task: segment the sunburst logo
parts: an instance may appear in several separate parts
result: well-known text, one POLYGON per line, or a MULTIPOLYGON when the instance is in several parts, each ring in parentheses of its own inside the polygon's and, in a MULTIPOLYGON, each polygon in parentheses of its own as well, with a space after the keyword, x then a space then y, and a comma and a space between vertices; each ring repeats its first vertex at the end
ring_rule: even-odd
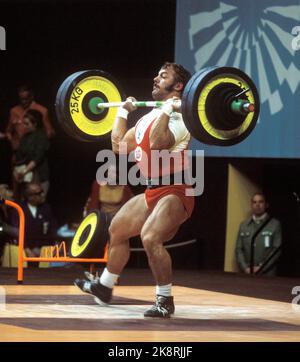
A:
POLYGON ((292 49, 295 50, 299 50, 300 48, 300 26, 295 26, 292 30, 291 34, 295 35, 295 39, 294 37, 291 43, 292 49))
POLYGON ((223 2, 219 2, 219 7, 212 11, 194 14, 190 16, 189 33, 190 48, 195 58, 195 71, 207 66, 215 65, 236 67, 242 69, 253 78, 259 90, 261 103, 267 105, 271 115, 278 113, 282 110, 284 103, 282 86, 286 83, 294 95, 300 83, 300 72, 295 63, 295 50, 291 45, 294 37, 291 31, 299 21, 300 8, 299 3, 287 6, 274 6, 266 7, 264 3, 256 1, 254 6, 236 6, 223 2))

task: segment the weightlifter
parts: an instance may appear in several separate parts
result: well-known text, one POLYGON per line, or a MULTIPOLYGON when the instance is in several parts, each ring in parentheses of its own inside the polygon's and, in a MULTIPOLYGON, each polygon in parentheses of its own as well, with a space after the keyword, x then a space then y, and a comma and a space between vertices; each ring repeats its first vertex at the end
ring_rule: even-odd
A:
POLYGON ((136 160, 142 173, 147 176, 147 188, 144 194, 140 194, 131 199, 117 212, 109 228, 110 238, 109 256, 107 265, 99 279, 91 281, 76 279, 75 283, 82 291, 93 294, 97 303, 104 305, 111 301, 113 288, 118 278, 128 261, 130 252, 129 238, 140 234, 152 273, 156 282, 156 303, 144 313, 145 317, 169 318, 175 310, 172 292, 172 264, 170 256, 163 244, 174 237, 180 226, 184 222, 191 216, 194 206, 194 196, 188 196, 186 190, 192 186, 184 184, 175 184, 175 174, 183 171, 187 163, 183 162, 178 166, 172 165, 168 171, 170 176, 170 185, 162 185, 162 177, 166 175, 162 166, 159 170, 159 175, 152 175, 150 166, 153 150, 166 150, 171 153, 183 153, 188 147, 190 135, 183 122, 180 106, 176 102, 180 97, 185 86, 191 76, 189 72, 180 65, 173 63, 165 63, 154 78, 152 96, 155 101, 168 101, 160 108, 155 108, 139 120, 133 128, 128 129, 127 124, 128 114, 136 109, 132 102, 136 99, 128 97, 124 105, 118 109, 111 136, 113 152, 122 153, 122 145, 126 144, 127 153, 134 151, 136 160))

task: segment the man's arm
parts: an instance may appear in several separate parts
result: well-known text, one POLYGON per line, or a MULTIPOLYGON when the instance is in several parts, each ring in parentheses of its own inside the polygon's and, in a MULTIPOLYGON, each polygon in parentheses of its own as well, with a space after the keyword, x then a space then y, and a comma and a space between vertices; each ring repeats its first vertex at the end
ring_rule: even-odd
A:
POLYGON ((114 122, 111 135, 112 147, 113 152, 118 154, 124 152, 120 146, 123 142, 127 147, 126 151, 129 153, 134 150, 135 146, 135 132, 134 127, 128 130, 127 121, 127 117, 128 113, 133 111, 137 108, 132 105, 132 101, 135 101, 135 98, 129 97, 123 107, 121 107, 117 114, 117 116, 114 122))
POLYGON ((163 112, 161 114, 155 122, 151 130, 149 138, 150 140, 150 147, 152 150, 156 150, 169 149, 175 144, 175 138, 172 132, 170 131, 169 126, 169 122, 170 116, 163 112))
POLYGON ((49 148, 49 142, 45 134, 41 132, 41 136, 37 139, 36 146, 34 150, 34 152, 31 156, 32 159, 26 164, 26 166, 22 172, 20 176, 16 176, 17 181, 19 177, 21 177, 21 181, 25 175, 35 169, 37 165, 41 163, 45 158, 47 156, 47 152, 49 148))
POLYGON ((169 128, 169 124, 170 116, 172 112, 181 112, 181 108, 180 103, 175 103, 180 98, 174 97, 169 99, 162 108, 162 113, 155 122, 151 129, 149 139, 150 137, 150 148, 154 150, 170 149, 174 145, 176 140, 174 135, 169 128))
POLYGON ((236 258, 238 264, 241 270, 247 273, 248 264, 246 262, 243 249, 242 242, 241 231, 241 227, 240 225, 236 242, 236 246, 235 250, 236 258))
MULTIPOLYGON (((281 225, 279 221, 276 222, 276 227, 274 231, 272 243, 272 246, 269 251, 265 257, 263 262, 260 264, 263 264, 270 256, 272 254, 278 249, 281 247, 282 241, 282 236, 281 225)), ((265 268, 262 269, 267 271, 269 267, 276 264, 281 254, 281 251, 278 251, 264 267, 265 268)))
POLYGON ((6 127, 5 133, 8 140, 10 141, 12 140, 12 136, 13 126, 14 116, 12 110, 10 110, 9 116, 9 120, 6 127))
MULTIPOLYGON (((133 126, 131 129, 125 131, 125 132, 122 136, 122 134, 119 130, 119 128, 113 135, 113 131, 111 137, 112 145, 112 149, 116 154, 123 153, 124 153, 124 149, 119 145, 123 144, 123 147, 126 143, 126 153, 129 153, 128 154, 135 149, 135 131, 133 126)), ((116 118, 115 123, 117 123, 119 119, 121 124, 122 122, 126 123, 126 120, 118 118, 116 118)), ((116 128, 118 127, 117 125, 116 128)))

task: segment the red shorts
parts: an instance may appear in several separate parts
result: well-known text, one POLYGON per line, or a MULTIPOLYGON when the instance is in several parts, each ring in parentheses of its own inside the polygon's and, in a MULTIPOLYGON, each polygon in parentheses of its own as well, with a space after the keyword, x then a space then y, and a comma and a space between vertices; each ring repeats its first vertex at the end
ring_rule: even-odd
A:
POLYGON ((187 196, 185 193, 186 189, 192 189, 192 187, 187 185, 170 185, 164 186, 152 189, 145 189, 145 197, 148 207, 151 211, 155 207, 158 201, 164 196, 172 194, 178 196, 182 202, 186 211, 187 211, 188 217, 190 217, 193 211, 194 207, 194 196, 187 196))

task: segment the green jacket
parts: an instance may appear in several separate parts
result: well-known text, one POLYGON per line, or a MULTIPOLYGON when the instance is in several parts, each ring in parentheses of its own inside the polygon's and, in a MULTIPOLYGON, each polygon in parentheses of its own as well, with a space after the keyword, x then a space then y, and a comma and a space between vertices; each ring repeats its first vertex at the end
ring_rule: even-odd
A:
MULTIPOLYGON (((272 218, 265 227, 264 227, 256 237, 254 245, 254 266, 262 265, 275 250, 281 245, 282 241, 281 226, 279 220, 272 218)), ((241 270, 245 271, 246 267, 250 267, 251 251, 251 241, 252 237, 265 219, 257 223, 251 217, 240 224, 240 226, 236 243, 236 256, 237 262, 241 270)), ((280 255, 280 250, 267 264, 263 269, 270 275, 274 275, 276 272, 276 262, 280 255)))
POLYGON ((38 129, 33 132, 24 135, 21 140, 19 147, 16 153, 16 159, 17 163, 23 162, 27 164, 31 161, 35 161, 36 165, 36 172, 38 176, 38 181, 41 182, 49 180, 49 169, 48 165, 47 154, 49 147, 49 142, 47 137, 43 130, 38 129))

